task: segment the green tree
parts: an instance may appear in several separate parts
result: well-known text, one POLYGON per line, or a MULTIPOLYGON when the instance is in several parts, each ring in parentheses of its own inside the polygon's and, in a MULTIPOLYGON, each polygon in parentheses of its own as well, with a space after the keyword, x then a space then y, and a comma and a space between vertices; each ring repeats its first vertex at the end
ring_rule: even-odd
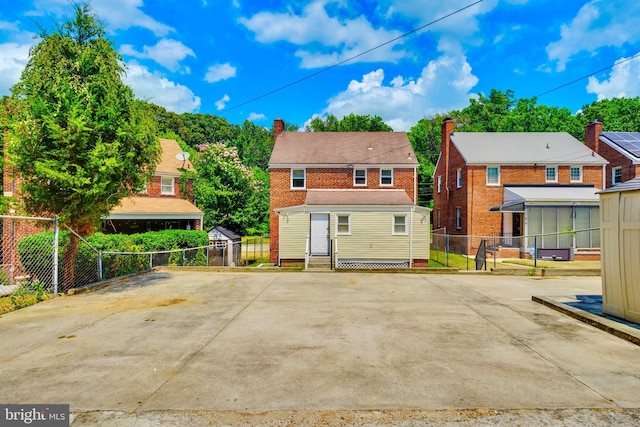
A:
POLYGON ((204 228, 208 229, 218 225, 222 225, 240 233, 244 233, 250 225, 255 223, 254 212, 255 207, 258 203, 251 204, 255 193, 262 192, 268 197, 268 190, 265 190, 263 183, 256 178, 253 170, 245 166, 240 159, 236 147, 230 147, 223 143, 214 143, 198 145, 193 163, 197 173, 184 176, 193 178, 193 193, 197 204, 204 213, 204 228))
POLYGON ((324 119, 316 117, 306 126, 306 130, 310 132, 388 132, 394 130, 384 122, 380 116, 358 115, 351 113, 340 120, 331 114, 324 119))
POLYGON ((444 115, 438 115, 422 119, 406 133, 419 162, 418 173, 418 204, 424 206, 428 206, 432 200, 433 174, 439 156, 441 143, 441 127, 443 120, 448 116, 444 115))
POLYGON ((606 99, 594 102, 592 104, 583 106, 577 117, 583 130, 586 125, 595 120, 602 122, 604 131, 635 132, 640 132, 640 96, 633 98, 620 98, 606 99))
MULTIPOLYGON (((38 215, 46 214, 57 215, 62 223, 84 235, 92 233, 105 215, 123 198, 142 188, 154 170, 159 158, 159 144, 157 139, 155 122, 143 102, 136 100, 131 89, 122 82, 123 66, 122 59, 105 35, 105 27, 91 11, 87 4, 76 5, 74 17, 51 31, 43 29, 40 42, 31 50, 28 62, 19 81, 12 89, 8 137, 10 159, 21 179, 19 191, 26 212, 38 215)), ((78 238, 72 234, 71 243, 65 248, 64 261, 65 283, 73 283, 73 262, 78 249, 78 238)))

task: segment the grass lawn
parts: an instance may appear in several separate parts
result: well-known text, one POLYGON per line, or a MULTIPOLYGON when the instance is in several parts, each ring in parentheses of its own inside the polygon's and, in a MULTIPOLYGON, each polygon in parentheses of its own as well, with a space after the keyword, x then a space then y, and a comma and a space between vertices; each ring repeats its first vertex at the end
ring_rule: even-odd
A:
MULTIPOLYGON (((447 267, 456 268, 460 270, 475 270, 475 260, 473 256, 468 256, 452 253, 446 254, 442 251, 437 251, 432 249, 430 255, 429 267, 437 268, 440 267, 447 267), (448 256, 448 263, 446 262, 448 256)), ((540 260, 537 260, 537 268, 556 268, 589 269, 596 269, 600 268, 600 261, 564 261, 540 260)), ((501 259, 495 263, 495 268, 534 268, 534 259, 501 259)), ((494 267, 494 262, 492 257, 487 257, 487 271, 494 267)))

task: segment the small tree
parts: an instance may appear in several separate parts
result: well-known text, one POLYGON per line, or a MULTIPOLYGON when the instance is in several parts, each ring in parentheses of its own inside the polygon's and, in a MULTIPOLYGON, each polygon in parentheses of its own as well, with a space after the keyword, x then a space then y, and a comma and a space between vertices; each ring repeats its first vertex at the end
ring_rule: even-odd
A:
MULTIPOLYGON (((197 171, 193 176, 193 192, 198 206, 204 211, 204 222, 205 228, 221 225, 229 227, 238 232, 244 232, 248 225, 255 222, 252 211, 255 193, 260 191, 268 193, 260 180, 256 179, 254 171, 243 164, 239 157, 237 148, 228 146, 223 143, 214 143, 212 144, 201 144, 196 147, 197 151, 195 157, 194 166, 197 171)), ((187 175, 185 179, 191 176, 187 175)))
MULTIPOLYGON (((75 17, 51 31, 42 30, 42 40, 30 51, 29 60, 19 82, 13 87, 10 102, 12 107, 7 137, 10 159, 20 179, 19 192, 26 212, 38 215, 47 214, 59 216, 61 222, 84 235, 92 233, 103 217, 123 198, 142 188, 154 170, 159 158, 159 145, 156 135, 155 122, 141 101, 136 100, 131 89, 122 82, 123 66, 122 59, 105 35, 105 28, 86 4, 75 5, 75 17)), ((64 257, 64 283, 73 283, 73 262, 78 249, 78 237, 72 235, 70 244, 66 247, 64 257)))

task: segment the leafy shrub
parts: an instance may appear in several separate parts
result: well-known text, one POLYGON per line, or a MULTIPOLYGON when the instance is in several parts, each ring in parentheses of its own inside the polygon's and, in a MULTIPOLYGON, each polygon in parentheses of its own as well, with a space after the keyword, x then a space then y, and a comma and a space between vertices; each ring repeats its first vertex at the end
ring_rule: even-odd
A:
MULTIPOLYGON (((208 235, 205 231, 166 230, 162 231, 142 233, 130 235, 96 233, 85 240, 92 246, 101 252, 146 252, 203 247, 208 245, 208 235)), ((50 287, 52 283, 51 266, 53 259, 53 232, 44 232, 23 239, 17 244, 21 263, 27 275, 33 280, 39 281, 50 287)), ((103 280, 148 269, 150 265, 150 255, 135 255, 103 254, 102 259, 103 280)), ((66 284, 67 287, 73 287, 98 281, 97 263, 98 255, 92 248, 81 242, 75 260, 75 274, 73 286, 66 284)), ((186 255, 178 251, 170 261, 175 265, 206 265, 206 259, 204 248, 197 251, 187 251, 186 255)), ((61 232, 59 238, 58 263, 62 266, 64 250, 69 241, 69 232, 61 232)), ((62 279, 62 268, 59 268, 59 284, 62 279)), ((154 266, 159 264, 154 261, 154 266)))

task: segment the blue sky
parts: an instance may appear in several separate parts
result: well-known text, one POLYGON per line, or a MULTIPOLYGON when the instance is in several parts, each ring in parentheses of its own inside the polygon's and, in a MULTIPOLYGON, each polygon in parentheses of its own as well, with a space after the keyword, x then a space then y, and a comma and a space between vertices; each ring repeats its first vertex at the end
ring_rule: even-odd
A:
MULTIPOLYGON (((246 119, 269 128, 276 117, 301 127, 314 116, 357 114, 379 115, 396 130, 408 130, 422 117, 465 107, 470 98, 493 89, 514 90, 517 98, 533 97, 640 53, 640 3, 636 0, 485 0, 419 31, 310 78, 305 78, 389 41, 475 2, 475 0, 363 0, 359 1, 337 0, 93 0, 90 5, 108 27, 108 35, 128 67, 125 79, 136 95, 176 112, 197 112, 223 116, 231 123, 241 123, 246 119), (247 101, 302 79, 300 83, 254 101, 247 101)), ((70 0, 0 0, 0 95, 9 93, 9 89, 18 80, 37 32, 37 22, 47 25, 71 12, 70 0)), ((574 112, 597 99, 640 96, 640 56, 539 98, 539 104, 566 107, 574 112)))

